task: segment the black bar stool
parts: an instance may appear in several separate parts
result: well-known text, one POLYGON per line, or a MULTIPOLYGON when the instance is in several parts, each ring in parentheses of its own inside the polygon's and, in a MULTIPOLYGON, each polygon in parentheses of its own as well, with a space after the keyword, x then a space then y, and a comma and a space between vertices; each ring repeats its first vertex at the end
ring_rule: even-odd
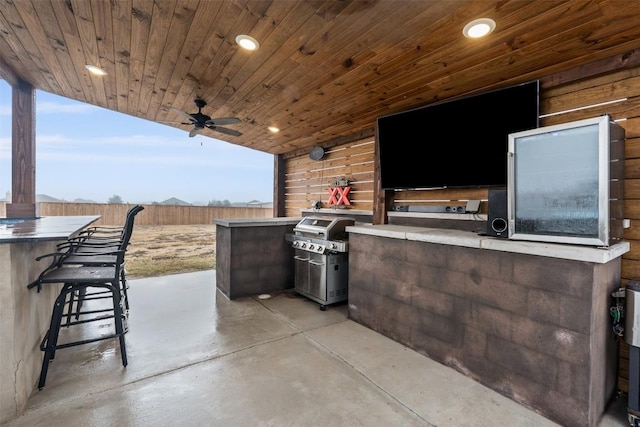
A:
MULTIPOLYGON (((41 273, 37 280, 28 285, 28 289, 36 287, 39 291, 45 284, 63 283, 53 308, 49 327, 39 347, 44 353, 38 388, 42 389, 45 384, 49 363, 54 359, 56 350, 108 339, 118 338, 123 367, 128 365, 125 341, 125 334, 127 330, 127 313, 124 307, 124 298, 121 287, 121 270, 124 266, 124 250, 109 252, 100 255, 112 255, 116 257, 112 263, 99 265, 67 265, 63 263, 53 263, 41 273), (109 334, 75 341, 58 343, 61 328, 79 325, 91 322, 102 321, 113 318, 113 331, 109 334), (72 307, 76 294, 86 294, 97 290, 106 292, 110 298, 106 308, 95 310, 83 310, 79 304, 74 308, 72 307)), ((90 252, 79 256, 91 257, 90 252)), ((60 257, 65 256, 61 252, 60 257)))
POLYGON ((145 208, 140 205, 136 205, 129 209, 123 227, 91 228, 57 246, 58 251, 40 256, 37 260, 47 257, 53 258, 51 263, 28 288, 37 287, 39 293, 44 284, 63 284, 54 304, 49 327, 40 345, 44 355, 38 387, 42 389, 45 384, 49 363, 54 359, 56 350, 118 337, 123 366, 127 367, 127 356, 124 335, 127 331, 127 317, 129 309, 125 268, 125 253, 132 235, 135 216, 145 208), (113 318, 113 332, 106 335, 101 334, 97 337, 62 343, 59 342, 60 329, 103 320, 113 318), (97 309, 83 309, 83 303, 88 300, 103 300, 107 306, 97 309))

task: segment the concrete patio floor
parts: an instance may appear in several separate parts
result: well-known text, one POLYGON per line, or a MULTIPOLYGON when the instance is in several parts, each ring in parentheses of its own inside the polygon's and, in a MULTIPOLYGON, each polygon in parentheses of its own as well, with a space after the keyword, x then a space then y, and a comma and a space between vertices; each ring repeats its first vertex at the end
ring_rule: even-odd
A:
MULTIPOLYGON (((383 426, 552 426, 556 424, 450 368, 442 365, 348 319, 347 304, 329 306, 326 311, 319 311, 318 304, 291 292, 274 293, 269 299, 249 298, 230 301, 215 290, 215 270, 131 281, 129 331, 126 336, 129 365, 123 369, 116 339, 60 350, 50 367, 45 387, 31 396, 25 415, 4 425, 8 427, 29 426, 383 426)), ((625 401, 618 399, 601 421, 600 426, 628 426, 625 401)))

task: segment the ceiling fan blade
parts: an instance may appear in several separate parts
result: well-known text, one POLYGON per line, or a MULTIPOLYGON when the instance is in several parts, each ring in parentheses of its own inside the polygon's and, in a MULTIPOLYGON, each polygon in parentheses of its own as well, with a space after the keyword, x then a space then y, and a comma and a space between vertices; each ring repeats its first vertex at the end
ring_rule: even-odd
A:
POLYGON ((240 119, 236 117, 225 117, 221 118, 216 118, 210 119, 205 122, 208 125, 216 126, 221 125, 225 125, 232 124, 241 123, 240 119))
POLYGON ((207 127, 212 130, 220 132, 226 134, 234 136, 241 136, 242 134, 241 132, 234 130, 218 126, 214 126, 208 125, 207 127))
POLYGON ((194 119, 191 115, 187 113, 172 107, 170 110, 179 115, 191 121, 192 123, 194 120, 194 119))
POLYGON ((204 128, 198 127, 194 127, 189 133, 189 137, 193 137, 199 134, 200 134, 203 129, 204 128))

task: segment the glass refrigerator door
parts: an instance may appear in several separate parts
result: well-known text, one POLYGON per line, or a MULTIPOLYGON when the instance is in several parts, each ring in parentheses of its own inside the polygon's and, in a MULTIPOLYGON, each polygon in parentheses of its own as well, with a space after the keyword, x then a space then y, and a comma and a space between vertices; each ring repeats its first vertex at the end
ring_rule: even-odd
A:
POLYGON ((608 165, 608 119, 604 117, 514 134, 510 136, 509 237, 515 239, 598 245, 607 245, 608 198, 608 165))

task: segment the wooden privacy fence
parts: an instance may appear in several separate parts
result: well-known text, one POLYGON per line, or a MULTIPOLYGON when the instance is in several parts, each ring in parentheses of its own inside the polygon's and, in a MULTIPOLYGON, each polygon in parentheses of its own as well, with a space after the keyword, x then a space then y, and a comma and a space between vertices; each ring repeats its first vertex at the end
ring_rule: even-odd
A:
MULTIPOLYGON (((189 206, 144 204, 145 209, 136 216, 136 225, 179 225, 212 224, 214 220, 222 219, 259 218, 273 218, 273 212, 271 207, 231 207, 209 206, 189 206)), ((89 215, 101 215, 101 219, 94 225, 123 225, 127 210, 134 204, 67 203, 63 202, 39 202, 38 207, 40 216, 66 216, 89 215)), ((0 216, 6 216, 5 202, 0 202, 0 216)))

